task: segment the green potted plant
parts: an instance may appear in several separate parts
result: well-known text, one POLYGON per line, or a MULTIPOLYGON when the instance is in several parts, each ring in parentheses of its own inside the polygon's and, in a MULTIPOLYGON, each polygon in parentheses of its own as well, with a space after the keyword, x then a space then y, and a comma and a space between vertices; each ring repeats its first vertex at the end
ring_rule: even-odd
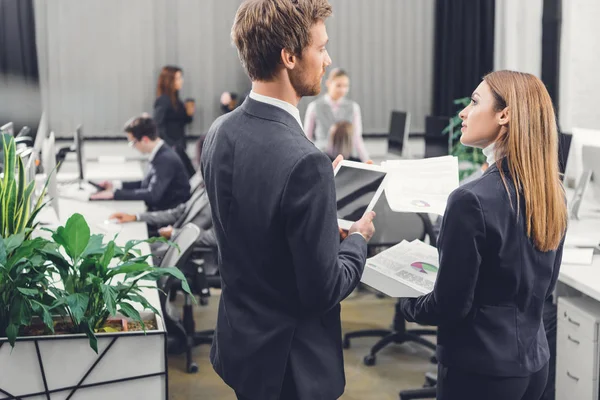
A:
POLYGON ((114 240, 104 243, 104 235, 91 235, 89 226, 81 214, 73 214, 64 227, 60 227, 55 231, 50 231, 57 247, 47 246, 40 251, 46 259, 50 260, 59 275, 63 288, 54 286, 49 288, 56 299, 50 309, 65 309, 74 333, 85 333, 88 337, 92 348, 98 352, 96 333, 102 330, 110 317, 116 317, 118 313, 136 322, 145 330, 145 322, 133 305, 137 303, 144 309, 158 315, 159 311, 142 295, 145 280, 155 282, 164 276, 172 276, 182 281, 182 289, 191 295, 189 286, 183 274, 176 267, 158 268, 148 263, 149 254, 143 255, 133 248, 143 242, 166 241, 160 237, 137 241, 130 241, 123 247, 117 245, 114 240))
MULTIPOLYGON (((486 161, 486 157, 483 154, 481 149, 465 146, 460 143, 461 130, 456 128, 463 124, 458 112, 456 115, 451 118, 449 124, 442 132, 449 135, 450 155, 457 156, 459 163, 459 179, 461 180, 470 175, 481 167, 481 165, 486 161)), ((470 97, 460 98, 461 99, 454 100, 454 104, 460 107, 459 112, 471 102, 470 97)))
POLYGON ((16 147, 14 138, 6 134, 2 134, 2 142, 4 158, 3 169, 4 176, 0 181, 0 204, 1 208, 0 217, 0 236, 6 238, 12 235, 25 232, 25 239, 29 238, 34 227, 33 223, 37 215, 43 207, 43 200, 46 189, 45 185, 42 193, 32 211, 31 208, 31 200, 35 186, 35 182, 26 183, 25 170, 21 157, 16 155, 16 147))
POLYGON ((23 164, 17 156, 12 139, 3 137, 4 155, 4 176, 0 182, 0 358, 0 365, 7 365, 0 376, 0 389, 9 396, 23 396, 85 390, 86 379, 93 376, 93 387, 100 385, 108 396, 116 390, 110 386, 120 382, 119 391, 134 397, 139 394, 139 386, 122 383, 145 378, 144 397, 156 395, 163 397, 166 390, 166 333, 157 309, 159 305, 157 287, 150 284, 165 276, 173 276, 181 280, 183 289, 190 294, 190 289, 182 273, 177 268, 155 268, 148 262, 149 254, 142 254, 136 247, 144 242, 151 243, 162 239, 131 241, 120 247, 115 239, 106 241, 103 235, 91 235, 88 224, 80 214, 73 214, 64 226, 44 233, 46 237, 32 238, 36 215, 44 205, 41 196, 34 208, 30 210, 33 185, 25 182, 23 164), (115 317, 142 329, 138 332, 118 328, 122 321, 110 321, 115 317), (32 383, 31 374, 42 373, 35 382, 45 382, 43 387, 32 383), (100 362, 111 367, 93 371, 100 362), (27 375, 17 366, 30 365, 27 375), (12 346, 6 352, 5 341, 12 346), (118 341, 121 345, 111 347, 118 341))
POLYGON ((13 345, 20 327, 29 325, 34 317, 38 317, 47 324, 48 328, 52 330, 52 323, 48 309, 53 299, 48 294, 49 281, 48 264, 39 251, 50 243, 41 238, 30 240, 35 218, 43 206, 42 201, 44 190, 32 211, 30 208, 35 182, 26 183, 24 166, 21 157, 17 156, 14 137, 2 133, 3 165, 3 176, 0 180, 0 327, 0 337, 7 336, 13 345))

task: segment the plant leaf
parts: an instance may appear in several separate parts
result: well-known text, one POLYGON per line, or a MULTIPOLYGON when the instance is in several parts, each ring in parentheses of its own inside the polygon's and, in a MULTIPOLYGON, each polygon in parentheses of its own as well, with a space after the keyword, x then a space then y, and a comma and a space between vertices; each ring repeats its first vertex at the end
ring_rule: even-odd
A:
POLYGON ((144 330, 145 332, 145 325, 138 311, 134 309, 131 305, 125 302, 120 302, 119 305, 119 311, 125 316, 132 319, 137 322, 139 322, 144 330))
POLYGON ((76 213, 71 216, 64 227, 60 227, 57 229, 57 233, 62 239, 61 243, 73 261, 78 260, 88 245, 90 240, 90 229, 84 218, 81 214, 76 213))
POLYGON ((52 317, 48 310, 48 307, 36 301, 32 301, 32 309, 38 314, 39 314, 39 310, 41 310, 41 316, 44 323, 54 334, 54 325, 52 317))
POLYGON ((131 293, 127 296, 127 300, 136 302, 140 304, 146 309, 150 310, 155 314, 160 315, 159 311, 153 306, 149 303, 147 299, 140 295, 131 293))
POLYGON ((6 248, 6 252, 9 254, 11 253, 23 243, 25 237, 24 233, 20 233, 9 236, 5 239, 4 240, 6 248))
POLYGON ((89 302, 89 295, 82 293, 75 293, 70 295, 65 299, 70 309, 73 316, 75 325, 79 325, 83 318, 89 302))
POLYGON ((146 263, 126 263, 121 265, 114 268, 111 268, 108 274, 108 277, 113 277, 119 274, 141 273, 148 271, 154 271, 156 268, 146 263))
POLYGON ((107 269, 115 254, 115 243, 114 241, 110 241, 100 261, 101 266, 105 269, 107 269))
POLYGON ((6 330, 7 337, 9 342, 13 348, 18 334, 18 326, 14 324, 9 324, 6 330))
POLYGON ((117 292, 114 287, 107 285, 102 284, 101 289, 102 295, 106 304, 106 306, 112 316, 116 316, 116 304, 117 292))
POLYGON ((86 321, 83 325, 83 330, 86 335, 89 339, 90 346, 98 355, 98 351, 97 338, 94 331, 90 321, 86 321))
POLYGON ((24 295, 30 297, 34 297, 38 295, 40 291, 36 289, 26 288, 18 287, 17 290, 24 295))
MULTIPOLYGON (((151 273, 147 274, 140 278, 142 280, 156 281, 161 277, 166 275, 170 275, 180 280, 181 281, 182 289, 187 293, 191 295, 191 290, 187 281, 187 280, 183 274, 178 268, 174 267, 169 267, 167 268, 153 268, 151 273)), ((192 296, 192 298, 196 298, 192 296)))
POLYGON ((103 243, 104 235, 92 235, 89 240, 88 244, 85 249, 83 253, 81 254, 81 258, 86 258, 92 255, 100 255, 104 254, 106 246, 103 243))
POLYGON ((7 250, 5 244, 5 240, 1 238, 0 239, 0 265, 4 265, 6 263, 7 259, 7 250))

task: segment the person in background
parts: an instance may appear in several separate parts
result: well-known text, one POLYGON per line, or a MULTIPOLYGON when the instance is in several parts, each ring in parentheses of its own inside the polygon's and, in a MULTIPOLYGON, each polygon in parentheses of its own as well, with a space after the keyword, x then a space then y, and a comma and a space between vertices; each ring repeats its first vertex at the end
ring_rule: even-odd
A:
POLYGON ((350 85, 349 75, 342 69, 336 68, 331 71, 326 82, 327 90, 327 94, 310 103, 305 114, 304 127, 307 137, 321 150, 326 152, 329 139, 331 126, 340 121, 351 121, 354 130, 352 156, 366 162, 369 158, 362 136, 362 120, 360 108, 357 103, 346 98, 350 85))
POLYGON ((345 160, 360 162, 361 160, 352 156, 354 131, 352 123, 348 121, 342 121, 334 123, 331 128, 329 134, 329 142, 326 151, 326 153, 332 161, 339 155, 343 156, 345 160))
MULTIPOLYGON (((151 211, 142 213, 138 215, 123 213, 116 213, 111 215, 109 219, 115 219, 120 223, 126 223, 138 221, 142 221, 153 226, 159 227, 158 231, 159 235, 169 240, 177 236, 178 230, 188 223, 194 223, 200 230, 200 235, 194 244, 201 246, 216 247, 216 240, 212 223, 210 205, 206 194, 205 186, 199 169, 193 179, 197 184, 192 189, 192 194, 189 200, 171 209, 160 211, 151 211)), ((157 242, 151 244, 152 253, 155 259, 155 265, 159 265, 168 248, 168 244, 157 242)), ((201 137, 198 141, 196 147, 196 157, 199 164, 203 143, 205 137, 201 137)))
POLYGON ((139 117, 134 118, 125 125, 124 130, 127 135, 129 144, 141 153, 149 155, 149 167, 142 181, 125 182, 117 181, 106 181, 99 184, 105 190, 90 196, 91 200, 140 200, 145 202, 149 211, 164 210, 173 208, 187 201, 190 197, 190 185, 181 160, 173 150, 164 144, 163 140, 158 138, 156 125, 149 115, 145 114, 139 117))
POLYGON ((409 322, 438 326, 437 354, 438 364, 437 399, 442 400, 507 400, 539 400, 545 390, 548 377, 550 353, 543 321, 544 304, 553 294, 559 272, 567 223, 567 209, 558 167, 558 132, 553 104, 544 84, 534 75, 510 71, 499 71, 486 75, 472 96, 471 102, 459 115, 463 121, 461 144, 484 149, 489 165, 482 177, 459 187, 449 197, 438 242, 439 270, 433 291, 425 296, 400 299, 400 310, 409 322))
POLYGON ((220 104, 221 110, 223 114, 229 113, 242 104, 247 96, 247 94, 240 96, 236 93, 232 92, 223 92, 220 99, 220 104))
POLYGON ((155 104, 154 105, 154 119, 158 129, 158 134, 160 138, 164 140, 166 144, 173 148, 180 157, 189 176, 191 176, 195 173, 195 169, 186 152, 187 146, 185 130, 185 126, 192 122, 195 111, 195 105, 194 101, 190 99, 183 103, 179 97, 179 93, 182 88, 184 82, 182 69, 176 66, 166 66, 162 68, 158 81, 155 104))

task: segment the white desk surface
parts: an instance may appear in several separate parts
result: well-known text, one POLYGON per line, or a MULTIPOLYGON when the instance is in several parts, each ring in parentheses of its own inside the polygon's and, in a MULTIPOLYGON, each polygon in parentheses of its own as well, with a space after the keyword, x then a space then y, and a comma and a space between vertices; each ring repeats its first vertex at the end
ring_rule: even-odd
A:
MULTIPOLYGON (((563 283, 600 302, 600 255, 594 254, 592 265, 573 265, 562 263, 558 280, 563 283)), ((596 202, 590 196, 586 196, 581 205, 580 220, 569 220, 568 232, 577 236, 583 237, 590 236, 600 237, 600 209, 596 202)), ((567 197, 570 201, 572 197, 572 191, 568 191, 567 197)))
MULTIPOLYGON (((141 162, 137 161, 130 161, 122 163, 110 163, 86 162, 84 168, 84 173, 85 179, 96 181, 113 180, 134 181, 143 179, 144 173, 141 162)), ((62 163, 56 179, 60 182, 73 180, 78 178, 78 170, 77 163, 67 161, 62 163)))

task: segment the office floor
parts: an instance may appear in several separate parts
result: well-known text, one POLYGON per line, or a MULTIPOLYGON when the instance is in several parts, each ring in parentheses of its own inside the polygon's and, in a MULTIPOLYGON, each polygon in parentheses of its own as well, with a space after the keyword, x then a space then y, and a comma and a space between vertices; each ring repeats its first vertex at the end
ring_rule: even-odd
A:
MULTIPOLYGON (((424 373, 437 369, 428 361, 433 353, 416 344, 390 345, 378 354, 376 366, 368 367, 363 364, 363 358, 377 339, 372 338, 353 339, 351 348, 344 351, 345 367, 347 385, 342 400, 398 400, 398 391, 420 387, 424 383, 424 373)), ((208 360, 209 346, 205 345, 194 349, 194 357, 199 366, 199 373, 188 375, 185 371, 185 355, 169 356, 169 384, 170 400, 206 399, 217 400, 235 400, 235 396, 230 388, 226 386, 213 370, 208 360)), ((342 303, 342 323, 344 332, 365 329, 388 329, 392 320, 395 300, 388 298, 380 299, 367 290, 354 293, 342 303)), ((196 330, 212 329, 216 321, 218 293, 211 297, 207 307, 195 307, 196 330)))

